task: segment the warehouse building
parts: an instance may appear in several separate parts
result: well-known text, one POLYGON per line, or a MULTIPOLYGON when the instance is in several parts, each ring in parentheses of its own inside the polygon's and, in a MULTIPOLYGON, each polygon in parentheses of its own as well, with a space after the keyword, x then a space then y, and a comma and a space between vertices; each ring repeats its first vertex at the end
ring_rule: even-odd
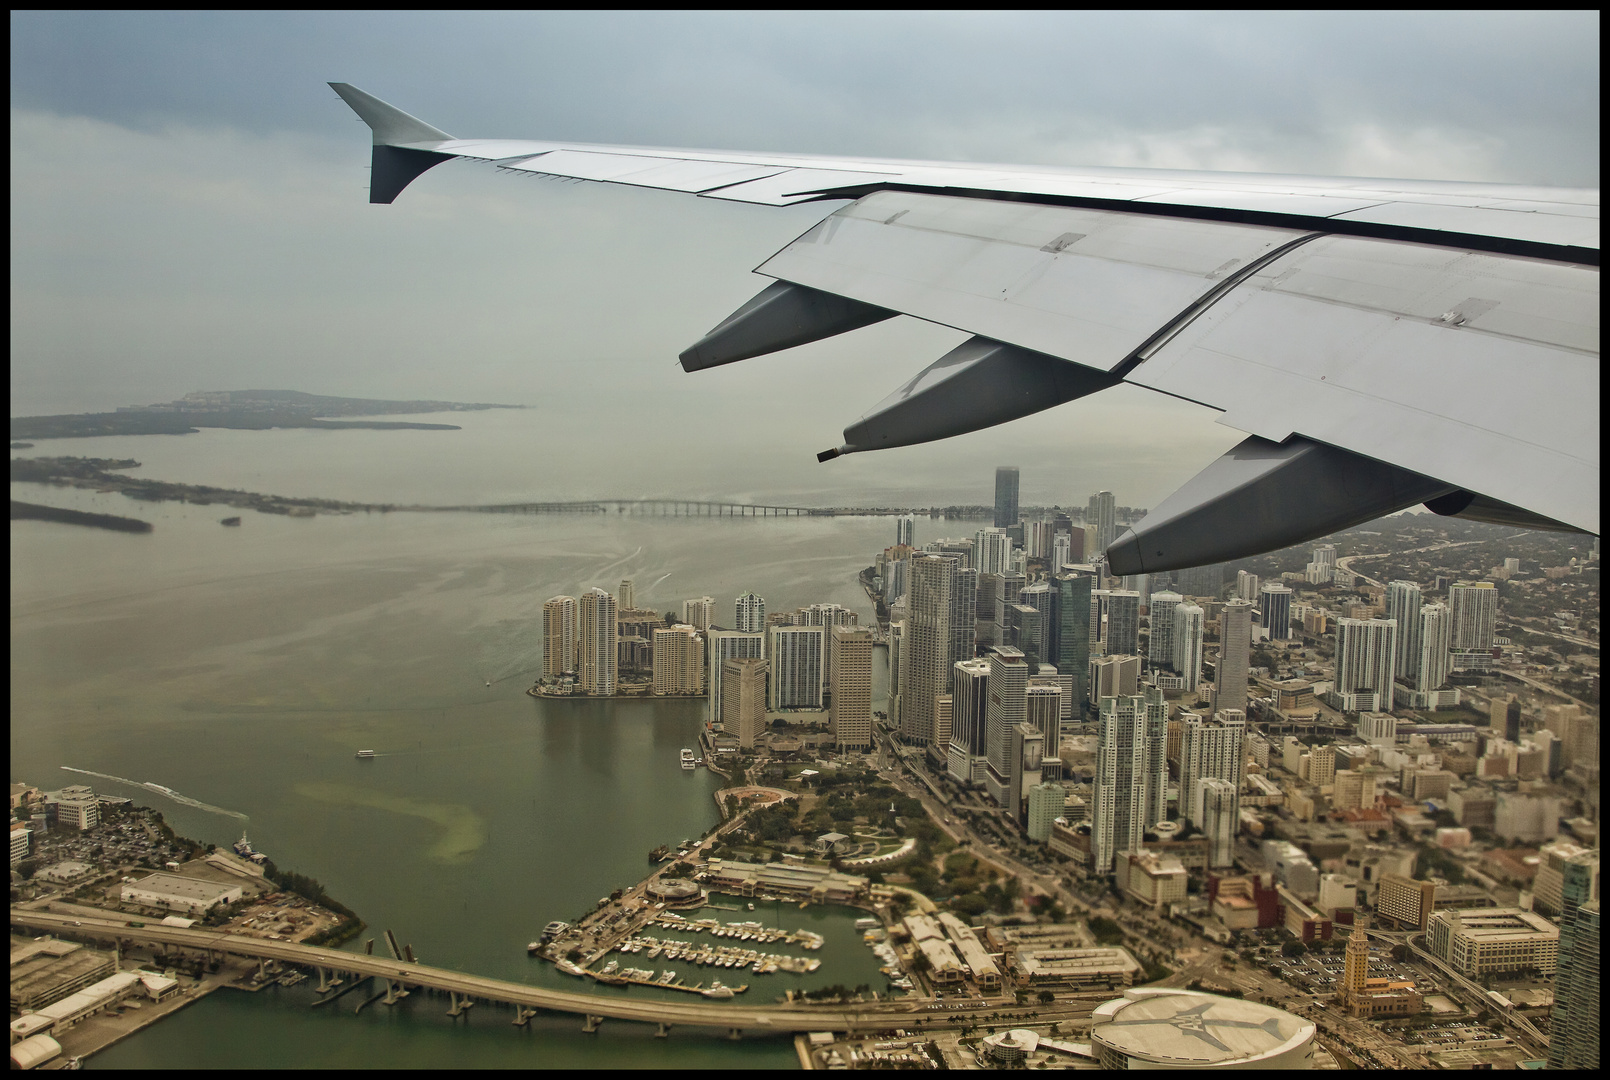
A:
POLYGON ((231 903, 242 898, 243 886, 198 880, 165 873, 154 873, 142 879, 123 885, 120 893, 122 901, 148 907, 202 914, 218 905, 231 903))

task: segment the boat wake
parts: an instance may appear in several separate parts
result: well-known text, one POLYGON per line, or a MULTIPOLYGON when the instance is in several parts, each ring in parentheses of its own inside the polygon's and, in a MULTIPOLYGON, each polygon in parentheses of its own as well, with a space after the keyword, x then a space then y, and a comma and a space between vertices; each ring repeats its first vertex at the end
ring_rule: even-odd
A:
POLYGON ((244 822, 249 820, 249 815, 208 804, 185 796, 163 785, 150 782, 140 782, 107 774, 62 765, 63 770, 101 778, 156 792, 178 803, 208 812, 230 817, 244 822))

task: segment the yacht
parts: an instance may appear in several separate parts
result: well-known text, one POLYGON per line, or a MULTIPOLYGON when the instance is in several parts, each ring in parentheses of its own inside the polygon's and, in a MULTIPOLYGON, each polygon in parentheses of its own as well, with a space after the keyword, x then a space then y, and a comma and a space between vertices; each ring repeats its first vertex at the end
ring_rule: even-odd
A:
POLYGON ((710 998, 729 999, 735 995, 732 989, 725 986, 718 980, 714 980, 710 988, 700 991, 703 996, 710 998))
POLYGON ((683 748, 680 753, 681 767, 685 770, 693 770, 696 766, 696 761, 694 751, 688 748, 683 748))
POLYGON ((571 975, 581 977, 585 976, 586 972, 582 968, 570 961, 561 959, 556 965, 561 972, 571 975))

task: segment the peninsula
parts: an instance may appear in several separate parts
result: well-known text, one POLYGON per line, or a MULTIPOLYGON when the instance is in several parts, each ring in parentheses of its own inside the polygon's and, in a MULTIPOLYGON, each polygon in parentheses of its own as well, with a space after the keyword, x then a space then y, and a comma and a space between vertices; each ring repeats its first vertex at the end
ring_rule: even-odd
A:
POLYGON ((81 437, 104 435, 191 434, 204 427, 258 430, 278 428, 459 430, 456 425, 398 421, 328 419, 332 417, 366 417, 526 407, 519 405, 422 400, 402 401, 327 396, 287 390, 247 390, 192 393, 174 402, 118 408, 115 412, 11 418, 11 440, 81 437))

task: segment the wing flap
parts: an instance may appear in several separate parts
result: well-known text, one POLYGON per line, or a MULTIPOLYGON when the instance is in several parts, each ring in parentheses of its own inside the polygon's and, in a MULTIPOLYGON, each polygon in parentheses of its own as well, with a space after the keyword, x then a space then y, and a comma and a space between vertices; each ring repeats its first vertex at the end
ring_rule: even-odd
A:
POLYGON ((1597 500, 1581 498, 1599 485, 1598 270, 1591 268, 1350 237, 1325 237, 1275 259, 1166 342, 1129 373, 1128 381, 1222 409, 1221 423, 1279 443, 1296 433, 1458 485, 1592 532, 1598 532, 1597 500))
POLYGON ((898 192, 879 192, 838 211, 758 268, 759 273, 896 311, 1104 371, 1113 371, 1162 328, 1237 272, 1307 234, 1302 231, 1226 223, 1177 221, 1147 215, 898 192))

